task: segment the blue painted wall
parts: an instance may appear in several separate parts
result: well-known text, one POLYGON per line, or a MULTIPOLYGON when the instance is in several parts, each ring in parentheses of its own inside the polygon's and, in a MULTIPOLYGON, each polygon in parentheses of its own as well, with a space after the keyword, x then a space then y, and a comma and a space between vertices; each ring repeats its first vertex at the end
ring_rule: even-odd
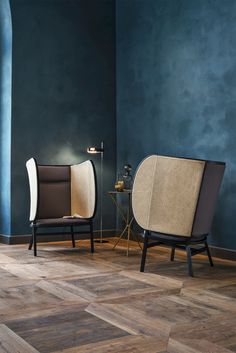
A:
POLYGON ((1 0, 0 3, 0 234, 4 234, 9 235, 11 232, 11 182, 10 184, 11 176, 11 102, 11 86, 12 56, 12 28, 10 7, 9 0, 1 0))
MULTIPOLYGON (((104 228, 114 228, 115 220, 115 209, 111 206, 111 202, 106 193, 113 185, 116 169, 116 132, 115 109, 115 4, 113 0, 33 0, 11 0, 11 5, 13 28, 13 56, 12 135, 12 234, 24 234, 29 233, 28 221, 29 211, 29 196, 28 183, 25 165, 26 160, 33 156, 41 163, 51 164, 76 163, 91 158, 86 152, 87 147, 93 145, 99 145, 101 140, 105 142, 104 165, 104 228)), ((99 183, 100 161, 98 154, 92 158, 97 168, 99 183)), ((95 228, 99 228, 98 220, 95 228)))
POLYGON ((118 170, 125 163, 131 163, 135 168, 146 155, 154 153, 201 158, 226 161, 227 166, 217 210, 214 221, 213 230, 210 242, 216 246, 232 249, 236 249, 236 239, 234 231, 236 227, 236 66, 236 2, 232 0, 221 1, 191 0, 118 0, 116 5, 117 25, 117 137, 118 144, 117 159, 118 170))

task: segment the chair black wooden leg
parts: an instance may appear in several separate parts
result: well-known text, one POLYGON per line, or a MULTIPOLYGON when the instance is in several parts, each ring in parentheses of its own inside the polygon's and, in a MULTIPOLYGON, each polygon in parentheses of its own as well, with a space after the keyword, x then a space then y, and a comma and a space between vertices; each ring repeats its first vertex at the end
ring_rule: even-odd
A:
POLYGON ((34 245, 34 256, 37 256, 37 238, 36 231, 37 231, 36 227, 33 226, 32 229, 33 247, 34 245))
POLYGON ((207 241, 205 242, 205 246, 208 257, 210 265, 211 266, 213 267, 214 265, 210 252, 207 241))
POLYGON ((73 249, 75 246, 75 242, 74 233, 73 226, 71 226, 71 236, 73 249))
POLYGON ((175 247, 172 247, 170 260, 173 261, 174 261, 175 253, 175 247))
POLYGON ((94 245, 93 230, 93 223, 90 223, 90 241, 91 251, 90 249, 91 253, 94 253, 94 245))
POLYGON ((31 250, 32 249, 33 241, 33 236, 32 234, 30 238, 28 250, 31 250))
POLYGON ((192 262, 191 247, 190 246, 186 246, 187 258, 188 266, 188 270, 189 276, 193 277, 193 273, 192 262))
POLYGON ((148 245, 148 233, 145 229, 144 234, 144 241, 142 255, 140 270, 140 272, 144 272, 146 257, 148 245))

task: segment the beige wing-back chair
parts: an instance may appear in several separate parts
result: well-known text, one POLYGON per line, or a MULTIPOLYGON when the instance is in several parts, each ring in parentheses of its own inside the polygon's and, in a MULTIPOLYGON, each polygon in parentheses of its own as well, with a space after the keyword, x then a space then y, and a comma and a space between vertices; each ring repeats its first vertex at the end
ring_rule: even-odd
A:
MULTIPOLYGON (((94 252, 93 233, 93 219, 95 215, 97 199, 96 184, 96 176, 93 164, 90 160, 84 162, 76 165, 38 165, 35 159, 31 158, 26 163, 29 181, 30 191, 30 215, 29 219, 32 230, 32 234, 29 245, 29 251, 34 244, 34 256, 37 256, 37 235, 45 235, 45 233, 38 233, 38 228, 65 227, 69 227, 71 234, 73 247, 75 247, 74 228, 80 226, 88 227, 90 230, 76 231, 77 234, 90 233, 91 254, 94 252)), ((59 234, 65 234, 64 232, 59 234)))
POLYGON ((171 255, 171 261, 174 261, 175 251, 176 248, 186 249, 187 254, 189 276, 193 276, 192 261, 192 256, 200 253, 206 251, 211 265, 213 264, 207 242, 207 235, 210 233, 216 203, 225 167, 225 163, 200 160, 152 155, 143 160, 137 170, 134 182, 132 196, 132 204, 134 216, 138 224, 144 231, 144 242, 140 272, 144 271, 147 249, 154 246, 162 244, 168 245, 172 248, 171 255))

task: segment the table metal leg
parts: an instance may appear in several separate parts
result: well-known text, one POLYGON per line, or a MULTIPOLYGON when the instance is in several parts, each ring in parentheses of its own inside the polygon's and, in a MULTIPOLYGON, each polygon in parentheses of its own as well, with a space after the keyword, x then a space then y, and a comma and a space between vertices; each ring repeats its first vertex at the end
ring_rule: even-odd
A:
POLYGON ((113 249, 115 249, 115 248, 118 244, 121 239, 125 233, 127 228, 127 225, 126 225, 119 237, 115 244, 114 243, 113 249))
POLYGON ((131 229, 130 224, 127 226, 127 256, 129 256, 129 252, 130 238, 131 229))
MULTIPOLYGON (((135 239, 136 239, 141 250, 142 250, 142 247, 136 234, 132 231, 131 226, 134 219, 134 217, 131 217, 131 195, 129 192, 129 201, 127 210, 121 207, 118 202, 115 196, 110 192, 109 193, 110 195, 112 200, 116 207, 121 217, 124 221, 125 222, 125 226, 119 237, 115 243, 113 247, 114 250, 120 241, 124 236, 127 230, 127 256, 129 255, 130 241, 132 235, 134 235, 135 239)), ((117 196, 117 193, 113 193, 116 194, 117 196)))

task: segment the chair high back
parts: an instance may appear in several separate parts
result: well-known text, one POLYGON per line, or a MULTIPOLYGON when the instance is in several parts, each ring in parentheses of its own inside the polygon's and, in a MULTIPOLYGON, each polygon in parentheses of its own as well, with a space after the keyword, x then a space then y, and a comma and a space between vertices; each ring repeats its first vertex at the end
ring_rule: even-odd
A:
POLYGON ((140 165, 135 176, 132 195, 132 203, 134 216, 138 224, 144 229, 156 232, 187 237, 202 235, 210 232, 215 207, 219 190, 225 167, 225 163, 190 159, 169 157, 153 155, 146 158, 140 165))
POLYGON ((60 166, 48 165, 38 165, 35 159, 31 157, 26 164, 28 174, 30 189, 30 215, 29 219, 32 227, 32 237, 30 241, 29 250, 34 242, 34 253, 36 256, 36 232, 38 227, 64 227, 69 226, 71 229, 71 233, 73 246, 75 246, 74 234, 73 227, 89 225, 90 232, 84 231, 79 233, 90 233, 91 243, 91 252, 93 252, 93 227, 92 220, 94 217, 96 210, 97 199, 95 170, 92 162, 88 160, 82 163, 75 165, 64 165, 60 166))
POLYGON ((30 217, 30 221, 34 221, 36 219, 60 218, 64 216, 71 216, 77 214, 84 218, 93 218, 96 206, 96 183, 94 169, 92 162, 88 161, 75 165, 69 166, 61 166, 37 165, 36 160, 32 157, 26 164, 29 178, 31 202, 30 217))

